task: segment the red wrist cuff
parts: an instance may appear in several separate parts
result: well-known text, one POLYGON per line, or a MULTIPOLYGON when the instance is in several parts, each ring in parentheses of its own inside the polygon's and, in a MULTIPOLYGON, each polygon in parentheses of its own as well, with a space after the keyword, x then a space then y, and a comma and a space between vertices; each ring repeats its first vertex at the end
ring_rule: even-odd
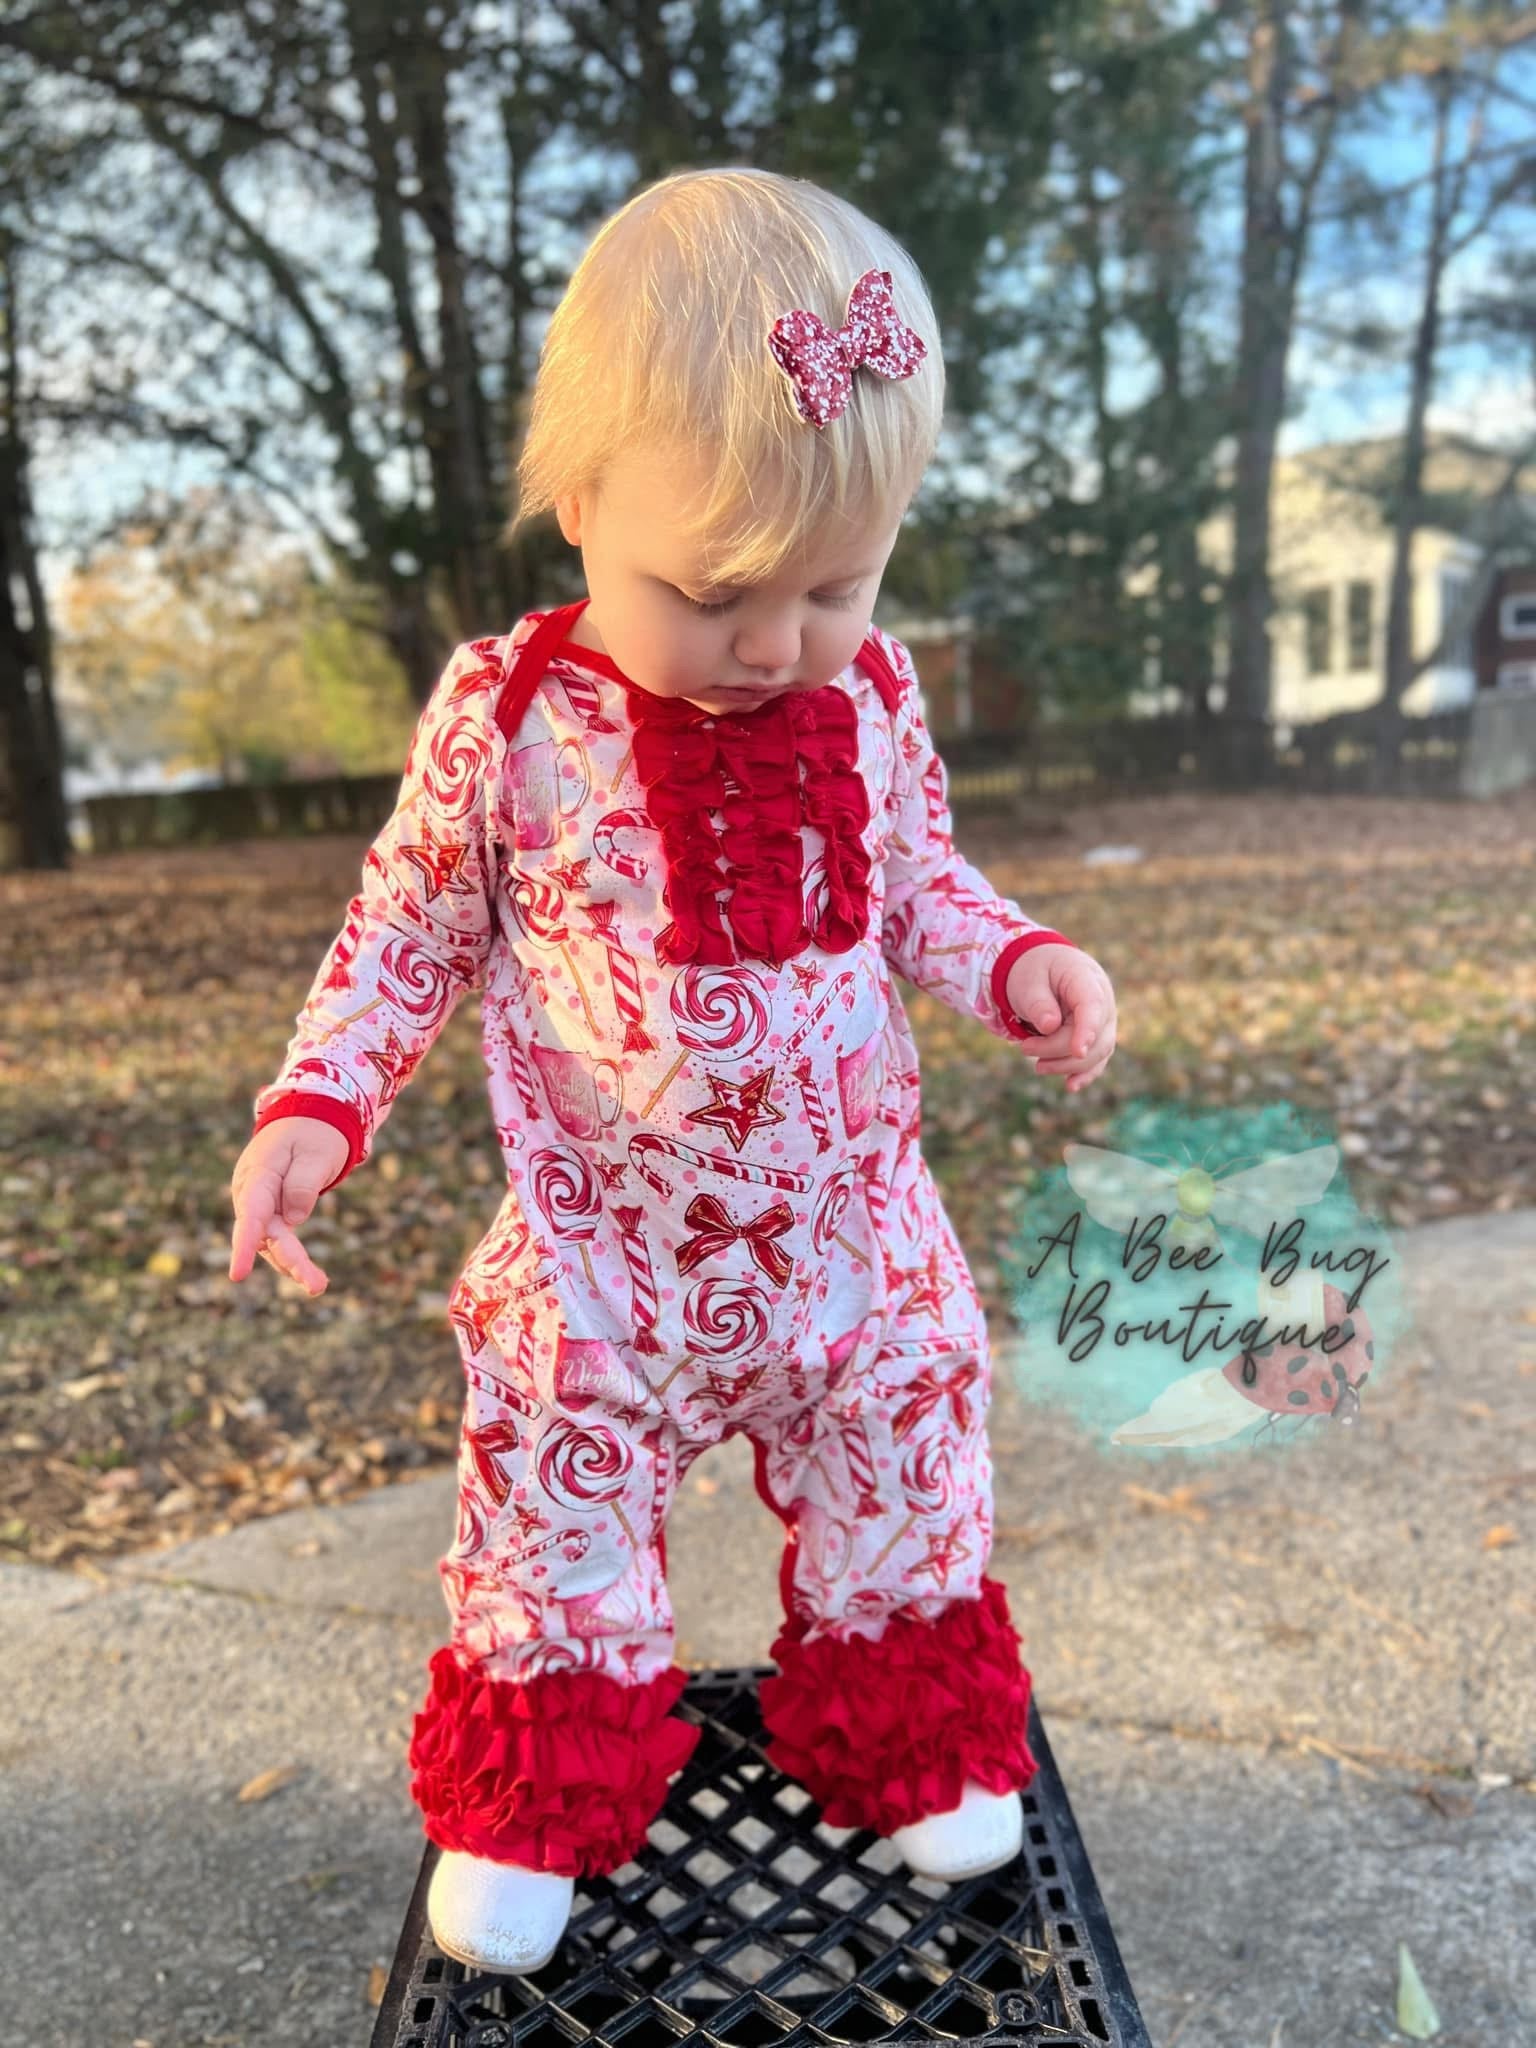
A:
POLYGON ((346 1138, 349 1149, 348 1161, 321 1193, 327 1192, 350 1174, 364 1157, 364 1130, 360 1115, 350 1104, 336 1097, 313 1091, 289 1090, 273 1098, 263 1106, 253 1123, 253 1133, 282 1117, 305 1116, 328 1123, 346 1138))
POLYGON ((1006 944, 995 960, 990 979, 992 997, 998 1015, 1010 1037, 1024 1042, 1041 1035, 1035 1028, 1016 1016, 1007 1001, 1006 986, 1008 975, 1015 960, 1033 947, 1046 943, 1076 945, 1069 938, 1051 928, 1041 928, 1017 935, 1006 944))

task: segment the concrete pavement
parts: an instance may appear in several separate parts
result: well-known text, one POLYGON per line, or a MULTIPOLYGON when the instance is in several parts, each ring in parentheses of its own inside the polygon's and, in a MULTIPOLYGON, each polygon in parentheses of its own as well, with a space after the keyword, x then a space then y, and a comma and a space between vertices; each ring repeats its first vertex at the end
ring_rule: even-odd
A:
MULTIPOLYGON (((998 1533, 991 1569, 1008 1584, 1044 1719, 1157 2048, 1332 2048, 1400 2040, 1393 2026, 1397 1942, 1406 1941, 1445 2024, 1439 2048, 1521 2048, 1536 2038, 1536 1209, 1427 1225, 1397 1236, 1416 1321, 1353 1433, 1331 1428, 1286 1457, 1125 1466, 1018 1397, 1001 1332, 993 1420, 998 1533)), ((423 1844, 403 1765, 408 1728, 446 1618, 434 1566, 452 1533, 454 1475, 441 1471, 340 1509, 300 1509, 220 1537, 118 1561, 104 1583, 31 1567, 0 1567, 7 1684, 0 1712, 0 1982, 14 2030, 34 2048, 236 2048, 367 2041, 370 1974, 388 1965, 423 1844), (285 1765, 297 1773, 268 1799, 242 1805, 235 1794, 257 1772, 285 1765)), ((763 1663, 777 1623, 777 1526, 755 1496, 747 1447, 738 1439, 694 1465, 668 1528, 680 1660, 697 1666, 763 1663)))

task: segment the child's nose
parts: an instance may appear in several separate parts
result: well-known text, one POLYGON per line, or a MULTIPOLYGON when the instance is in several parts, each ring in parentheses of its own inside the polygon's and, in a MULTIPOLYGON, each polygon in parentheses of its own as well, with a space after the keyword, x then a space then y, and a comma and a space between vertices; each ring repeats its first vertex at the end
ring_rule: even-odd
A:
POLYGON ((754 672, 754 679, 770 682, 782 675, 791 680, 800 655, 800 632, 797 624, 786 622, 780 625, 760 623, 744 629, 735 638, 733 652, 744 669, 754 672))

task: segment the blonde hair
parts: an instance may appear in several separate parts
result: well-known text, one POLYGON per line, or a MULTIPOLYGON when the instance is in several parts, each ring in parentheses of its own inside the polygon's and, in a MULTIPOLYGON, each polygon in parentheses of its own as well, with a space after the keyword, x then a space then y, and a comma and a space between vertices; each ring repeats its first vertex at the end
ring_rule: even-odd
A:
POLYGON ((542 349, 518 471, 519 507, 503 533, 506 541, 563 495, 600 486, 608 464, 635 449, 701 455, 710 481, 679 530, 703 548, 717 582, 751 583, 774 575, 797 544, 807 545, 842 520, 896 525, 933 457, 943 417, 944 373, 937 322, 921 272, 901 244, 853 205, 811 182, 750 167, 673 172, 643 189, 603 224, 582 257, 552 318, 542 349), (819 430, 799 418, 787 378, 767 347, 773 321, 795 307, 806 307, 832 329, 844 324, 851 287, 870 268, 891 272, 896 313, 921 336, 929 353, 910 378, 894 381, 858 368, 844 413, 819 430))

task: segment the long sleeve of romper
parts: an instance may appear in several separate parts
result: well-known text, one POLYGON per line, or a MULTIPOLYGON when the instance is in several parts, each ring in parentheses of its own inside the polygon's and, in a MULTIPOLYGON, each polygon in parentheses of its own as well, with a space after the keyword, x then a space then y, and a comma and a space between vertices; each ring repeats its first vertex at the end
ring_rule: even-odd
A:
POLYGON ((500 641, 478 641, 456 647, 422 712, 409 747, 396 807, 365 856, 361 885, 310 989, 277 1077, 256 1096, 254 1130, 283 1116, 306 1115, 329 1122, 347 1137, 350 1157, 332 1187, 366 1159, 395 1099, 466 992, 482 983, 492 938, 496 767, 505 750, 493 716, 501 674, 500 641))
POLYGON ((915 667, 906 645, 892 636, 879 633, 902 687, 896 722, 895 807, 884 863, 886 888, 882 950, 887 963, 907 981, 984 1024, 995 1036, 1027 1042, 1038 1034, 1015 1016, 1006 999, 1006 980, 1015 959, 1037 944, 1075 942, 1029 918, 1017 902, 998 893, 984 875, 960 855, 953 842, 947 770, 933 743, 921 711, 915 667))

